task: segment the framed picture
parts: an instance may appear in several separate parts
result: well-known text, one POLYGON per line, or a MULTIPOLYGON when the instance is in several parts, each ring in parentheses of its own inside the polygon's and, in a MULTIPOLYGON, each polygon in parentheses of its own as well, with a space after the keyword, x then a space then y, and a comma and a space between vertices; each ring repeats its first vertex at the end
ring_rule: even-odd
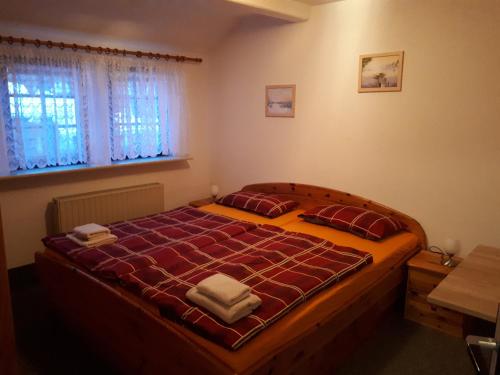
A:
POLYGON ((268 117, 294 117, 295 113, 295 97, 296 85, 266 85, 265 104, 265 115, 268 117))
POLYGON ((359 59, 359 71, 358 92, 378 92, 401 91, 403 60, 404 51, 399 51, 397 52, 361 55, 359 59))

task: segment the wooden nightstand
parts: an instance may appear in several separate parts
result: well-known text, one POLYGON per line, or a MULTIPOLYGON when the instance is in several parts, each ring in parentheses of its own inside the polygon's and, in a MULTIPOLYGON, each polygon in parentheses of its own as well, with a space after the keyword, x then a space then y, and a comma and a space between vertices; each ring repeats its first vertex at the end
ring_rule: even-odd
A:
POLYGON ((214 203, 214 199, 210 197, 211 198, 206 198, 194 201, 189 202, 189 205, 196 208, 208 205, 214 203))
MULTIPOLYGON (((429 251, 422 251, 407 262, 408 270, 408 276, 405 311, 405 318, 454 336, 463 337, 464 331, 464 315, 459 313, 445 308, 430 304, 427 300, 428 295, 453 269, 440 264, 441 256, 429 251)), ((459 262, 462 259, 456 258, 459 262)))

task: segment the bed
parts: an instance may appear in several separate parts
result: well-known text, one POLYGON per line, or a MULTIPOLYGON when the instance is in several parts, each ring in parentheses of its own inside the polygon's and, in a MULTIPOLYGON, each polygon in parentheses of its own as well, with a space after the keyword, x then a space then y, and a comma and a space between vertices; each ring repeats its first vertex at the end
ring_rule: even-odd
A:
POLYGON ((189 329, 160 315, 158 308, 115 283, 91 274, 65 257, 49 249, 36 254, 36 261, 41 279, 56 310, 71 327, 123 373, 185 373, 228 374, 251 374, 328 372, 349 354, 359 341, 366 337, 400 296, 405 278, 404 265, 407 259, 426 246, 426 235, 418 222, 406 215, 366 199, 330 189, 298 184, 270 183, 245 186, 243 190, 273 193, 292 198, 301 203, 297 209, 276 219, 266 219, 253 214, 214 204, 202 207, 204 211, 250 222, 276 225, 288 231, 300 232, 329 240, 337 244, 370 252, 373 256, 373 263, 333 286, 321 291, 308 301, 298 306, 236 351, 229 350, 206 339, 189 329), (380 242, 369 241, 335 229, 307 223, 296 216, 312 206, 333 202, 363 207, 397 218, 407 226, 407 231, 380 242))

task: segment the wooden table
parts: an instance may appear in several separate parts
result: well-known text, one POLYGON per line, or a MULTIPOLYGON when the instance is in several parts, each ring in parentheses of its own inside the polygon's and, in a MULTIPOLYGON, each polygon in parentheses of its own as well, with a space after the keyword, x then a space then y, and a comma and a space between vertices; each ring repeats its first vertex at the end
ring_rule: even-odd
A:
POLYGON ((498 306, 500 302, 500 249, 497 248, 479 245, 428 295, 428 301, 433 304, 445 307, 471 316, 492 322, 496 322, 498 306))

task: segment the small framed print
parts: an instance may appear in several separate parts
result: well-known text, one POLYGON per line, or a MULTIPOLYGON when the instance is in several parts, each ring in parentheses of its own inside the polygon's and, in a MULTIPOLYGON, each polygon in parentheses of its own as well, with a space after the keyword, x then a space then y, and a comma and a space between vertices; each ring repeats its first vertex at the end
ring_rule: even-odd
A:
POLYGON ((265 87, 265 113, 266 117, 294 117, 295 113, 295 99, 296 85, 269 85, 265 87))
POLYGON ((367 92, 378 92, 401 91, 403 62, 404 51, 398 51, 396 52, 361 55, 359 59, 359 69, 358 92, 362 93, 367 92))

